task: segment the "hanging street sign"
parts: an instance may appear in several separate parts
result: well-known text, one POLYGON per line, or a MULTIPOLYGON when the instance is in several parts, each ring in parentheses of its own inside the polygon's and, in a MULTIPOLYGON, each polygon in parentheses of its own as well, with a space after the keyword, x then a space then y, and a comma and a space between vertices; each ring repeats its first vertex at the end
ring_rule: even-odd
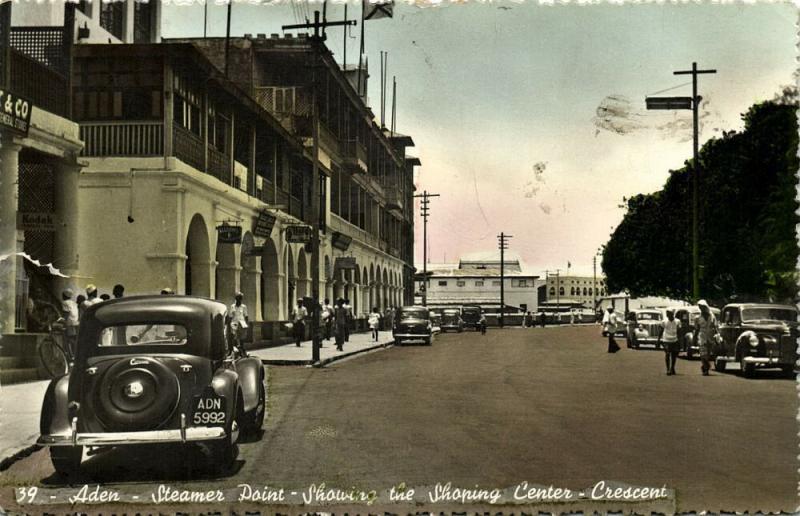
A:
POLYGON ((276 222, 276 216, 265 210, 259 213, 254 222, 253 229, 253 235, 257 237, 269 238, 276 222))
POLYGON ((218 243, 225 243, 236 244, 241 243, 242 235, 242 229, 240 226, 236 226, 225 224, 216 227, 218 234, 218 243))
POLYGON ((356 270, 357 268, 356 257, 336 257, 335 260, 334 269, 335 271, 342 270, 356 270))
POLYGON ((33 105, 30 101, 9 91, 0 89, 0 126, 12 129, 24 135, 28 135, 29 126, 31 118, 31 113, 33 105))
POLYGON ((685 109, 689 110, 693 109, 691 97, 646 97, 646 108, 649 110, 670 110, 685 109))
POLYGON ((331 243, 334 248, 344 251, 348 250, 353 238, 340 232, 334 232, 332 235, 331 243))
POLYGON ((311 242, 313 233, 312 227, 307 225, 290 225, 286 227, 286 241, 290 243, 307 243, 311 242))

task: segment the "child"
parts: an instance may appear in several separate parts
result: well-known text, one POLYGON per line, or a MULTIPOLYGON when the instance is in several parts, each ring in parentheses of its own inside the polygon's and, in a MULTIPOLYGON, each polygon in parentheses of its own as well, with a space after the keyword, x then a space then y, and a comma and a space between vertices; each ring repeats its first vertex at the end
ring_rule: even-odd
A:
POLYGON ((368 318, 368 323, 371 329, 372 333, 373 340, 377 342, 378 340, 378 331, 380 323, 380 315, 376 307, 373 307, 371 312, 368 318))

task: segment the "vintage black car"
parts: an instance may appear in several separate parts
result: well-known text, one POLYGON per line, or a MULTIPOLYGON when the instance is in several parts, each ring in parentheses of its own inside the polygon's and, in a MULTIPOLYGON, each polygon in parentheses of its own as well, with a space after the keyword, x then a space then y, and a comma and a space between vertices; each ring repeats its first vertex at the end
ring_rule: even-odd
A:
POLYGON ((248 356, 244 350, 234 345, 226 325, 227 308, 224 304, 208 299, 183 296, 141 296, 106 301, 88 308, 81 319, 75 364, 69 374, 52 380, 46 392, 41 412, 39 445, 49 447, 51 460, 57 473, 70 476, 78 472, 85 447, 112 447, 143 444, 172 443, 200 443, 209 452, 211 466, 222 470, 234 461, 239 433, 255 432, 261 428, 265 411, 264 367, 258 358, 248 356))
POLYGON ((476 305, 463 305, 461 311, 461 317, 463 321, 463 326, 466 328, 470 328, 479 331, 481 326, 480 322, 482 313, 481 307, 476 305))
POLYGON ((638 309, 629 311, 626 331, 627 347, 637 349, 643 344, 650 344, 660 348, 659 339, 662 332, 662 326, 663 314, 660 310, 652 309, 638 309))
POLYGON ((798 311, 796 307, 791 305, 765 304, 751 304, 728 304, 723 309, 719 327, 722 340, 715 352, 715 370, 724 371, 728 362, 737 362, 740 366, 740 374, 746 377, 752 376, 756 367, 780 368, 788 374, 793 372, 797 361, 798 311))
POLYGON ((442 312, 440 328, 442 333, 449 331, 455 331, 459 333, 463 332, 463 323, 460 310, 456 308, 445 308, 442 312))
POLYGON ((393 333, 395 344, 400 345, 406 341, 415 340, 421 340, 429 346, 432 342, 432 324, 430 318, 430 314, 428 309, 420 306, 406 306, 399 309, 394 320, 393 333))

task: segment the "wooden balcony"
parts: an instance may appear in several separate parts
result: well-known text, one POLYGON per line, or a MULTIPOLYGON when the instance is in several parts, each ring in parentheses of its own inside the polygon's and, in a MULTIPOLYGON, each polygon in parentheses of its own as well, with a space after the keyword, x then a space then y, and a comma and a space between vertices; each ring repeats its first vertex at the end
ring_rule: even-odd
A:
POLYGON ((342 143, 342 148, 344 161, 344 165, 352 172, 359 173, 368 173, 368 156, 366 147, 361 143, 356 140, 344 140, 342 143))
POLYGON ((9 50, 10 62, 10 90, 16 94, 28 99, 37 107, 63 117, 67 117, 68 109, 67 80, 65 76, 53 69, 13 48, 9 50))
POLYGON ((80 124, 80 136, 85 144, 83 151, 83 156, 163 156, 163 123, 159 121, 126 121, 124 122, 85 122, 80 124))

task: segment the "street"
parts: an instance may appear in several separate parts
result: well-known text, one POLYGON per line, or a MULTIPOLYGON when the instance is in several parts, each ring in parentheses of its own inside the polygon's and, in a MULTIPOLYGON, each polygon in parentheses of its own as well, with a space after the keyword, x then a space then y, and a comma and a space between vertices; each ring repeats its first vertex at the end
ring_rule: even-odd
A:
MULTIPOLYGON (((615 355, 607 354, 598 325, 525 329, 490 330, 486 336, 471 332, 439 335, 432 346, 400 346, 346 360, 325 368, 269 367, 268 416, 261 439, 242 443, 236 468, 214 484, 229 486, 245 482, 297 489, 323 481, 332 486, 383 489, 404 482, 411 487, 449 481, 458 486, 510 487, 522 481, 580 489, 604 480, 677 490, 677 510, 733 510, 792 511, 796 506, 796 382, 769 371, 759 372, 755 380, 742 379, 734 371, 702 378, 698 361, 679 360, 676 377, 665 375, 662 351, 623 349, 615 355)), ((112 450, 84 461, 82 482, 112 485, 159 483, 190 486, 208 482, 208 473, 187 469, 192 462, 172 448, 145 452, 112 450)), ((55 477, 44 449, 19 461, 3 474, 5 485, 33 484, 57 486, 64 482, 55 477)), ((1 501, 6 505, 10 490, 4 488, 1 501)))

